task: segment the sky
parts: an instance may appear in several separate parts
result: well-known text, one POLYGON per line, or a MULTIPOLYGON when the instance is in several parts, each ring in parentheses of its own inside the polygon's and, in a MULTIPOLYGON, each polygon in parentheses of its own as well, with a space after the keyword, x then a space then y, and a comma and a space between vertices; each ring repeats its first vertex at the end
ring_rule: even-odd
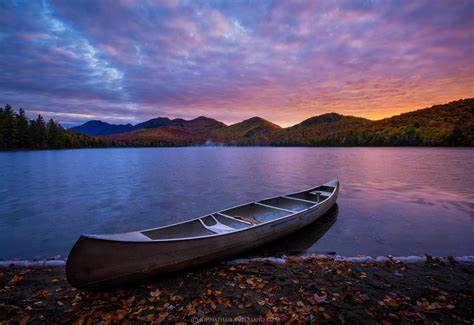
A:
POLYGON ((16 109, 23 107, 31 118, 38 114, 55 119, 68 127, 93 119, 116 123, 135 123, 159 116, 190 119, 203 115, 231 124, 253 116, 260 116, 282 126, 290 126, 310 117, 329 112, 378 119, 462 98, 474 97, 474 0, 342 1, 294 1, 238 0, 218 1, 78 0, 70 1, 0 0, 0 105, 10 104, 16 109))

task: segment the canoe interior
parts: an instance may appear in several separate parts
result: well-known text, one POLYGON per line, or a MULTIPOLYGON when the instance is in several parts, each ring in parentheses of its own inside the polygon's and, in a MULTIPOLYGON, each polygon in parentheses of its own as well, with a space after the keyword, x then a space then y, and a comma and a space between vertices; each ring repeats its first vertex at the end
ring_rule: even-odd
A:
POLYGON ((151 239, 155 240, 160 239, 170 239, 184 237, 196 237, 212 235, 215 233, 203 227, 199 220, 194 220, 188 222, 167 227, 148 231, 142 232, 143 234, 151 239))
POLYGON ((315 205, 308 202, 306 202, 298 201, 283 197, 278 197, 270 199, 259 202, 266 205, 273 206, 284 209, 293 211, 295 212, 299 212, 315 205))
POLYGON ((320 199, 319 203, 320 202, 321 202, 328 198, 333 191, 334 191, 334 187, 327 186, 323 185, 309 191, 305 191, 286 196, 292 198, 302 199, 304 200, 316 202, 318 200, 317 199, 316 195, 309 193, 312 192, 321 192, 320 199))
POLYGON ((262 223, 283 217, 290 214, 288 211, 279 210, 264 206, 259 205, 255 203, 250 204, 246 205, 223 211, 221 212, 224 214, 230 216, 234 218, 243 217, 247 219, 252 221, 257 224, 262 223))
POLYGON ((250 227, 294 214, 309 208, 313 207, 327 199, 335 189, 335 187, 324 185, 310 190, 263 200, 256 202, 228 209, 193 220, 186 222, 155 229, 139 232, 151 240, 160 240, 201 237, 218 234, 223 234, 250 227), (319 193, 319 198, 315 193, 317 192, 319 193))

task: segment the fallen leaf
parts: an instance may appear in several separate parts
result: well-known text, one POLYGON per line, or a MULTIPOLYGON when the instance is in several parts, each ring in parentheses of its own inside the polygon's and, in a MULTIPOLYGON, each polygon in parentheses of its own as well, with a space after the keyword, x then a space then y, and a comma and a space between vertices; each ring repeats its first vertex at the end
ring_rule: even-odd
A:
POLYGON ((320 303, 329 303, 329 301, 327 299, 327 295, 328 294, 324 293, 320 296, 316 293, 315 292, 314 297, 315 302, 320 303))
POLYGON ((159 297, 161 293, 162 292, 158 289, 155 290, 150 292, 150 296, 154 297, 155 298, 159 298, 159 297))
POLYGON ((45 290, 41 290, 37 293, 36 297, 41 298, 43 298, 49 296, 49 294, 50 294, 48 290, 44 289, 45 290))
POLYGON ((22 276, 18 275, 14 275, 10 281, 9 281, 7 285, 10 286, 12 286, 16 284, 20 281, 22 280, 22 276))
POLYGON ((185 299, 181 296, 179 295, 175 295, 173 296, 172 296, 171 300, 174 301, 181 301, 185 299))
POLYGON ((398 308, 399 306, 398 302, 394 299, 389 297, 388 298, 384 300, 386 305, 391 307, 394 308, 398 308))
POLYGON ((26 315, 22 317, 19 322, 19 325, 23 325, 27 324, 28 320, 32 317, 28 315, 26 315))
POLYGON ((125 310, 122 309, 115 311, 114 316, 115 316, 115 320, 121 320, 129 313, 125 310))

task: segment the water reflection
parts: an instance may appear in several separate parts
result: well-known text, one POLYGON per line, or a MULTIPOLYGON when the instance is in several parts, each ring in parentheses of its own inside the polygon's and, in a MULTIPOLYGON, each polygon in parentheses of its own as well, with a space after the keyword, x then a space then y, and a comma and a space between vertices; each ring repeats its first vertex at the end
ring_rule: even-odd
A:
MULTIPOLYGON (((265 245, 249 253, 250 256, 271 256, 294 255, 307 251, 310 248, 333 226, 337 219, 338 213, 338 206, 336 203, 329 211, 314 222, 295 233, 292 234, 286 237, 265 245)), ((320 252, 323 253, 333 253, 331 252, 320 252)))
MULTIPOLYGON (((209 148, 131 148, 12 152, 0 152, 0 259, 47 257, 58 255, 66 256, 80 234, 113 233, 152 228, 183 221, 240 204, 296 191, 323 183, 336 177, 340 178, 341 188, 338 200, 338 221, 318 240, 309 245, 314 235, 296 236, 309 243, 302 244, 298 250, 306 246, 308 251, 333 251, 341 255, 418 255, 427 253, 433 255, 474 255, 474 149, 436 148, 209 148)), ((286 245, 285 241, 278 241, 272 245, 280 247, 286 245)))

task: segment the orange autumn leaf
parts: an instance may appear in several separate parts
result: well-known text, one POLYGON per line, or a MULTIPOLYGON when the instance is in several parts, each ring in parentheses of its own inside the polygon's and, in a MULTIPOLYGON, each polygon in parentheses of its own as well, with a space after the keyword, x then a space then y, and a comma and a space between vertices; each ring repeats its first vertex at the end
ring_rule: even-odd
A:
POLYGON ((12 286, 16 284, 17 283, 22 280, 22 276, 18 275, 14 275, 10 281, 9 281, 7 285, 12 286))
POLYGON ((36 297, 43 298, 49 296, 49 294, 50 294, 48 290, 44 289, 45 290, 41 290, 37 293, 36 297))
POLYGON ((181 301, 185 299, 181 296, 179 295, 175 295, 173 296, 172 296, 171 300, 174 301, 181 301))
POLYGON ((19 325, 23 325, 27 324, 28 320, 32 317, 28 315, 26 315, 22 317, 19 322, 19 325))

